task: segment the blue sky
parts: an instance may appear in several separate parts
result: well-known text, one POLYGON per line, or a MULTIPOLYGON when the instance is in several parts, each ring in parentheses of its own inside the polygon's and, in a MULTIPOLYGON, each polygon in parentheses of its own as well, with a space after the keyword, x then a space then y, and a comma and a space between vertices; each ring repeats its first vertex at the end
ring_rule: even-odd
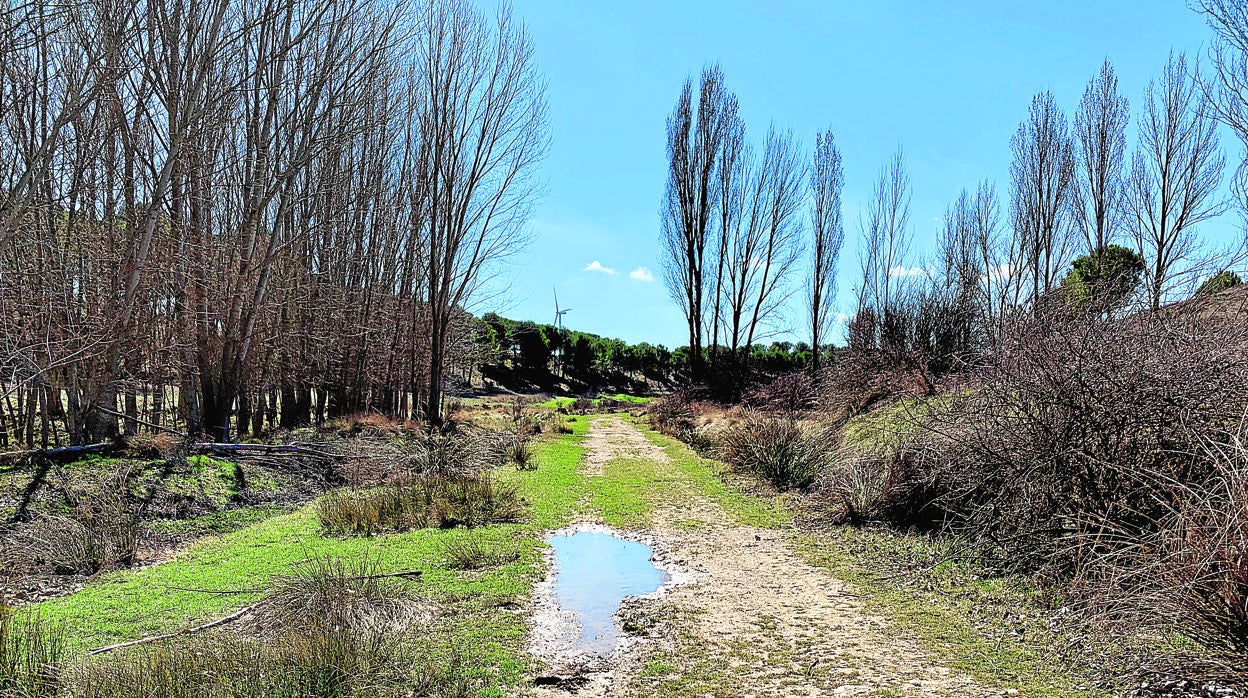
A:
MULTIPOLYGON (((515 261, 510 290, 475 309, 548 323, 553 319, 552 287, 557 287, 567 326, 607 336, 677 346, 687 341, 683 317, 662 283, 658 212, 665 181, 665 122, 686 77, 711 61, 722 65, 728 86, 737 93, 751 138, 758 143, 770 123, 792 128, 809 149, 818 130, 831 127, 843 151, 845 176, 844 209, 847 241, 840 268, 840 310, 848 310, 848 295, 856 267, 857 220, 883 162, 900 147, 904 149, 913 187, 912 220, 917 253, 930 248, 945 209, 962 188, 992 179, 1004 206, 1008 192, 1009 142, 1036 91, 1050 89, 1070 116, 1088 80, 1106 56, 1116 65, 1121 89, 1131 101, 1133 126, 1147 81, 1160 72, 1171 49, 1201 55, 1212 35, 1201 17, 1180 0, 1066 0, 1042 3, 983 0, 915 1, 633 1, 514 0, 513 10, 531 32, 539 68, 547 78, 552 146, 542 168, 546 189, 532 220, 533 242, 515 261)), ((1205 225, 1204 236, 1220 240, 1238 235, 1240 222, 1234 213, 1205 225)), ((796 303, 786 324, 803 336, 804 318, 796 303)), ((1229 164, 1239 162, 1240 151, 1229 135, 1224 138, 1229 164)))

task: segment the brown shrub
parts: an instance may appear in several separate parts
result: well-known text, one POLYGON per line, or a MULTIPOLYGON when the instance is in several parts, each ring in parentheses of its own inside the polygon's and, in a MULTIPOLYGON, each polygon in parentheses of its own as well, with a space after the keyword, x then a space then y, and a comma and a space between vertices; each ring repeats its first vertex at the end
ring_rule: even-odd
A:
POLYGON ((814 383, 809 373, 802 371, 779 377, 766 384, 747 391, 742 400, 742 404, 759 409, 788 413, 804 412, 815 407, 817 397, 814 383))
POLYGON ((318 519, 323 530, 332 535, 360 535, 369 536, 388 531, 403 531, 429 527, 450 528, 458 526, 473 527, 492 523, 515 522, 522 514, 522 500, 515 486, 498 484, 486 473, 468 476, 442 476, 431 474, 418 475, 405 482, 360 489, 337 489, 320 498, 316 505, 318 519))
POLYGON ((1047 566, 1065 574, 1075 573, 1088 560, 1124 547, 1157 530, 1158 522, 1184 500, 1183 483, 1205 484, 1218 476, 1217 460, 1208 457, 1207 441, 1222 441, 1248 408, 1248 329, 1242 321, 1219 322, 1174 316, 1142 316, 1124 320, 1040 315, 1022 320, 1005 334, 999 351, 981 373, 979 386, 955 395, 949 408, 932 413, 910 454, 923 468, 942 505, 962 529, 1003 555, 1008 565, 1019 567, 1047 566))
POLYGON ((67 513, 41 513, 27 523, 18 525, 5 539, 4 551, 0 562, 13 569, 31 572, 48 572, 61 575, 80 574, 86 575, 132 564, 136 556, 141 528, 141 514, 131 506, 127 485, 129 470, 123 470, 115 474, 112 482, 86 494, 69 493, 71 510, 67 513))
POLYGON ((661 433, 678 438, 683 438, 693 432, 700 402, 706 391, 696 388, 682 388, 649 403, 648 408, 652 423, 661 433))
POLYGON ((725 431, 718 444, 717 453, 726 463, 739 470, 751 473, 770 482, 779 490, 806 489, 828 465, 835 449, 835 434, 825 429, 809 429, 803 427, 792 417, 777 418, 749 411, 742 423, 725 431))

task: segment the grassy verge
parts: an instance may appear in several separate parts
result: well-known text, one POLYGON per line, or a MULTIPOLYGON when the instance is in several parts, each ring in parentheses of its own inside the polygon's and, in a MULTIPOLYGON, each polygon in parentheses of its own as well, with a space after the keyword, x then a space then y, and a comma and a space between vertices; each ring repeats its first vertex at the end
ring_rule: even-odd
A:
MULTIPOLYGON (((634 396, 622 393, 615 394, 602 394, 590 400, 592 404, 597 405, 601 403, 604 399, 611 399, 620 402, 632 404, 643 404, 651 402, 655 398, 634 396)), ((576 401, 576 398, 570 397, 554 397, 554 398, 534 404, 538 407, 552 409, 557 409, 563 407, 567 407, 576 401)))
MULTIPOLYGON (((780 528, 790 525, 792 520, 786 498, 779 497, 760 497, 747 493, 740 487, 730 483, 731 475, 723 464, 700 456, 684 443, 655 431, 644 424, 638 424, 644 435, 653 443, 662 448, 671 460, 671 477, 677 477, 718 504, 739 524, 767 528, 780 528)), ((679 496, 677 492, 662 492, 655 496, 671 501, 679 496)))
MULTIPOLYGON (((310 558, 372 559, 380 572, 422 570, 422 579, 408 583, 407 594, 427 599, 440 609, 440 642, 469 658, 470 674, 486 687, 482 695, 502 695, 502 688, 519 682, 532 665, 522 646, 526 627, 523 615, 500 610, 528 596, 534 582, 545 574, 542 552, 543 531, 568 523, 586 494, 578 468, 584 449, 580 446, 588 421, 582 418, 570 423, 574 434, 537 441, 536 454, 542 467, 533 472, 500 471, 499 477, 517 484, 528 504, 528 520, 522 524, 497 525, 475 529, 425 530, 366 538, 335 538, 322 535, 311 505, 200 541, 161 565, 103 575, 76 594, 39 604, 36 611, 67 628, 69 644, 80 649, 181 629, 228 613, 260 598, 256 593, 221 595, 195 591, 263 588, 272 575, 289 573, 297 564, 310 558), (448 546, 470 539, 501 564, 479 570, 461 571, 447 553, 448 546)), ((220 522, 228 529, 233 522, 220 522)))

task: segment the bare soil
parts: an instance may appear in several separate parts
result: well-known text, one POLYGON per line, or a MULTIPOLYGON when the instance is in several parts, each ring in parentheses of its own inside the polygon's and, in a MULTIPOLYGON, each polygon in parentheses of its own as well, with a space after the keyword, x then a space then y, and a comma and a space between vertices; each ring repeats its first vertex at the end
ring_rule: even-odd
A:
MULTIPOLYGON (((867 614, 852 588, 800 559, 790 547, 787 531, 738 526, 716 502, 699 494, 654 512, 649 528, 629 533, 654 546, 656 563, 680 571, 681 583, 667 585, 652 597, 625 603, 620 616, 629 635, 610 660, 581 667, 546 657, 552 669, 548 684, 534 689, 539 696, 661 696, 675 680, 686 695, 761 697, 766 696, 986 696, 1002 694, 977 685, 971 678, 945 666, 914 640, 898 634, 887 621, 867 614)), ((662 463, 669 457, 632 425, 615 416, 593 421, 586 443, 590 451, 583 466, 591 476, 601 476, 604 465, 617 458, 643 458, 662 463)))

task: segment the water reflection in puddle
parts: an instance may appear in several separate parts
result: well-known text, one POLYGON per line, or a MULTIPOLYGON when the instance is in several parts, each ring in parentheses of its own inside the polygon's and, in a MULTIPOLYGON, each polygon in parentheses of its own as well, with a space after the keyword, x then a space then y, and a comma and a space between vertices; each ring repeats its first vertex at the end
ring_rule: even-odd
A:
POLYGON ((620 632, 612 617, 625 596, 649 594, 657 590, 667 579, 667 574, 653 565, 650 560, 652 552, 650 547, 639 543, 620 539, 605 533, 590 531, 581 531, 566 535, 556 535, 547 540, 554 550, 556 570, 554 585, 555 598, 560 608, 575 615, 582 629, 580 651, 604 656, 614 650, 620 632))

